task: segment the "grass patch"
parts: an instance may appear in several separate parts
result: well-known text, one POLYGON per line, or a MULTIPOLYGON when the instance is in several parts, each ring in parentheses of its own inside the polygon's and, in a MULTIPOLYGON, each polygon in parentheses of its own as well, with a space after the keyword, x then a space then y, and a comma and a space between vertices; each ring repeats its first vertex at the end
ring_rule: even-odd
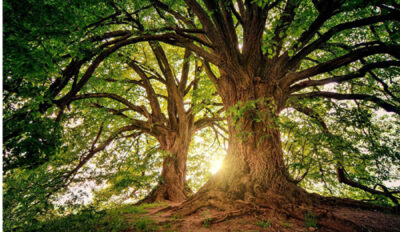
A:
POLYGON ((105 210, 97 211, 93 209, 86 209, 88 210, 83 210, 75 214, 65 215, 67 216, 54 217, 45 221, 39 222, 32 228, 24 228, 23 232, 24 231, 34 231, 51 232, 55 231, 60 232, 68 232, 77 231, 92 232, 98 231, 103 232, 110 231, 115 232, 127 229, 129 225, 123 218, 122 216, 115 213, 110 213, 105 210))
POLYGON ((203 220, 203 224, 205 228, 209 228, 211 224, 211 219, 209 218, 207 218, 203 220))
POLYGON ((254 225, 259 226, 264 228, 262 229, 265 229, 271 226, 271 222, 267 220, 261 220, 263 221, 259 221, 254 224, 254 225))
POLYGON ((135 219, 134 224, 135 231, 144 232, 158 231, 158 226, 156 225, 156 221, 153 220, 148 217, 139 217, 135 219))
POLYGON ((307 211, 305 215, 305 222, 306 228, 312 227, 315 228, 317 227, 317 218, 315 214, 311 211, 307 211))
POLYGON ((282 226, 286 227, 287 228, 291 228, 292 227, 291 223, 287 222, 283 222, 282 226))
POLYGON ((146 213, 148 208, 154 208, 163 206, 166 204, 158 203, 153 203, 151 204, 143 204, 138 206, 126 205, 104 210, 99 210, 93 207, 88 207, 77 212, 62 216, 55 216, 49 217, 37 222, 29 228, 23 228, 23 231, 28 232, 32 231, 51 232, 55 231, 60 232, 71 232, 75 231, 90 232, 111 232, 115 232, 129 229, 133 227, 138 231, 156 231, 155 222, 145 217, 139 217, 139 215, 146 213), (132 214, 137 215, 133 221, 126 220, 124 216, 126 214, 132 214))
POLYGON ((212 220, 209 216, 209 211, 207 210, 202 213, 203 218, 204 216, 205 218, 202 223, 203 223, 203 224, 205 228, 209 228, 211 224, 211 220, 212 220))

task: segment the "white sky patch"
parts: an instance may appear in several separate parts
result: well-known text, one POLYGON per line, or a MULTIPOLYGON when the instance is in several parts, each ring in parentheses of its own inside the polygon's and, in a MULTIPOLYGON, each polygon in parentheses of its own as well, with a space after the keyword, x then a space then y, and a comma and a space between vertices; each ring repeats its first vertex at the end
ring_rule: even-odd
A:
POLYGON ((400 180, 395 180, 397 181, 384 181, 384 185, 387 187, 391 188, 395 188, 400 187, 400 180))

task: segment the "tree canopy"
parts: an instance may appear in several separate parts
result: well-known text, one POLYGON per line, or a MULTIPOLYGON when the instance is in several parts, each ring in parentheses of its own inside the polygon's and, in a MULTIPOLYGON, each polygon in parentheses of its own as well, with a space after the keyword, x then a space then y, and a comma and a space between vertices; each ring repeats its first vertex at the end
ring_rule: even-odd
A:
MULTIPOLYGON (((150 193, 150 189, 167 182, 166 170, 172 166, 180 173, 169 178, 181 182, 180 193, 186 184, 199 191, 176 209, 181 215, 189 215, 201 208, 213 207, 229 214, 245 204, 250 211, 253 204, 283 212, 293 217, 305 213, 295 206, 311 204, 321 208, 330 204, 326 198, 309 194, 305 190, 325 196, 346 197, 388 207, 399 207, 400 124, 400 3, 395 0, 383 1, 367 0, 275 0, 167 1, 160 0, 94 1, 8 1, 4 2, 3 110, 4 144, 3 148, 4 208, 8 215, 5 219, 8 230, 35 223, 49 207, 57 211, 57 197, 70 185, 95 180, 99 183, 108 183, 108 187, 98 190, 95 199, 108 201, 113 195, 120 195, 121 199, 139 199, 150 193), (207 162, 209 154, 204 147, 221 150, 227 140, 228 146, 225 159, 217 173, 210 177, 207 162), (283 210, 275 205, 292 205, 283 210), (186 165, 191 176, 186 179, 186 165)), ((223 220, 226 214, 215 220, 223 220)))

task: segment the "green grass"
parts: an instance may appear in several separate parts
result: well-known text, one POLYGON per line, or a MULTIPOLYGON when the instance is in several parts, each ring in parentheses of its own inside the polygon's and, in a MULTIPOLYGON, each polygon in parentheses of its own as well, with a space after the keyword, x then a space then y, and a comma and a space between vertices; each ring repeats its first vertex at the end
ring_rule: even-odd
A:
POLYGON ((77 231, 88 232, 117 232, 132 228, 135 228, 135 231, 142 231, 146 232, 151 231, 156 231, 157 229, 154 221, 147 217, 143 217, 142 214, 147 213, 146 209, 163 206, 163 204, 157 203, 145 204, 139 206, 125 205, 122 206, 104 210, 98 210, 92 207, 89 207, 76 213, 63 216, 58 216, 44 219, 36 222, 34 226, 29 228, 24 228, 20 231, 30 232, 31 231, 51 232, 55 231, 60 232, 73 232, 77 231), (133 220, 127 220, 123 215, 130 214, 136 215, 133 220))
POLYGON ((156 222, 148 217, 139 217, 135 219, 134 224, 135 231, 141 232, 145 232, 158 231, 159 228, 158 227, 156 224, 156 222))
POLYGON ((202 221, 204 222, 202 222, 205 228, 209 228, 211 224, 211 220, 212 220, 209 216, 209 211, 207 210, 203 212, 202 215, 205 219, 202 221))
POLYGON ((311 211, 307 211, 305 215, 305 222, 306 228, 312 227, 315 228, 317 227, 317 218, 315 214, 311 211))
POLYGON ((287 222, 284 222, 282 225, 287 228, 291 228, 292 227, 291 223, 287 222))
POLYGON ((209 218, 207 218, 203 220, 203 224, 205 228, 209 228, 211 224, 211 219, 209 218))
POLYGON ((265 229, 269 227, 270 225, 271 227, 271 222, 267 220, 261 220, 263 221, 259 221, 254 224, 257 226, 263 227, 263 229, 265 229))

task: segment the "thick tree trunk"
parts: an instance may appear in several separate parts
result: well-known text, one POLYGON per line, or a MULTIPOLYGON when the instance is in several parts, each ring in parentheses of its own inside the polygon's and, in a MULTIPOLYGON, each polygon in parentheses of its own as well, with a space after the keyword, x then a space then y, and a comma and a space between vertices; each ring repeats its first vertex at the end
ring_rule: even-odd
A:
POLYGON ((181 202, 187 199, 192 193, 190 189, 186 183, 186 164, 189 146, 191 139, 190 135, 188 140, 188 138, 167 139, 171 143, 163 143, 164 147, 165 154, 161 175, 161 179, 159 183, 151 192, 148 196, 138 203, 163 202, 167 201, 174 202, 181 202))
POLYGON ((294 204, 299 205, 310 202, 309 195, 291 181, 284 163, 279 129, 275 122, 280 111, 283 107, 285 99, 284 93, 278 91, 277 87, 272 83, 261 83, 257 77, 254 82, 244 83, 235 83, 235 80, 222 76, 217 87, 224 90, 220 92, 225 108, 229 111, 234 108, 233 113, 228 117, 229 137, 229 146, 226 157, 219 171, 188 201, 183 205, 181 214, 189 214, 206 205, 226 211, 238 209, 237 203, 244 204, 255 204, 259 206, 264 205, 269 208, 290 207, 294 204))
POLYGON ((190 192, 187 187, 185 178, 186 176, 186 163, 187 151, 182 151, 176 154, 170 154, 164 158, 163 162, 163 166, 161 175, 161 179, 159 183, 155 188, 143 202, 149 203, 150 202, 159 202, 168 201, 177 202, 181 202, 187 199, 190 192))
POLYGON ((290 181, 284 164, 279 131, 271 122, 270 125, 257 125, 251 119, 241 120, 243 124, 252 125, 253 131, 247 131, 245 130, 240 132, 235 129, 233 125, 229 127, 230 137, 228 153, 220 170, 207 184, 204 188, 209 189, 214 188, 227 193, 230 199, 237 200, 251 201, 255 198, 259 198, 272 191, 280 194, 298 196, 297 187, 290 181))

